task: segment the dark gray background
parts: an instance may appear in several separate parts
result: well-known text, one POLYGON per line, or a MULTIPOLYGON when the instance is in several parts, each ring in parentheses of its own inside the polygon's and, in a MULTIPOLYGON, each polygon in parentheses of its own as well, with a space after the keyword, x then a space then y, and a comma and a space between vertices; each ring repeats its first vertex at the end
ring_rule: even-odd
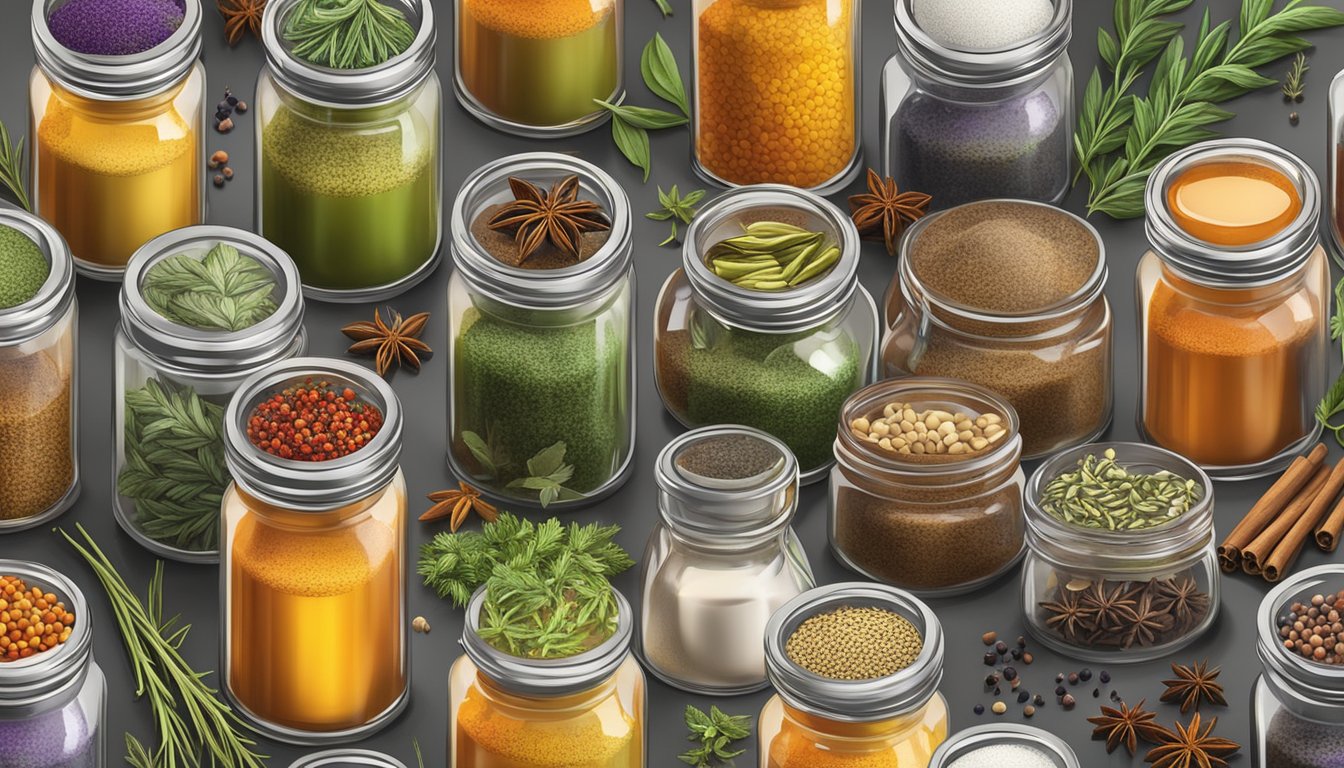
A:
MULTIPOLYGON (((58 524, 88 526, 133 587, 141 589, 152 573, 153 557, 118 530, 111 509, 112 335, 117 321, 116 286, 79 279, 80 321, 82 498, 58 524)), ((610 170, 626 186, 637 214, 656 208, 655 185, 699 188, 690 171, 688 131, 664 130, 653 138, 654 170, 648 185, 618 154, 605 127, 587 136, 547 143, 502 135, 485 128, 456 105, 451 92, 451 4, 433 0, 440 22, 438 71, 445 86, 445 215, 464 177, 485 161, 507 154, 544 149, 576 153, 610 170)), ((617 495, 572 519, 620 523, 622 545, 639 558, 657 515, 651 464, 679 427, 663 410, 652 380, 653 303, 664 279, 680 263, 680 250, 655 246, 667 235, 665 224, 639 219, 635 231, 638 296, 639 429, 633 477, 617 495)), ((407 712, 366 746, 389 752, 414 766, 412 739, 420 740, 428 766, 446 766, 447 670, 457 656, 462 614, 413 579, 409 587, 410 616, 424 615, 434 626, 431 636, 412 635, 413 699, 407 712)), ((133 681, 104 596, 90 571, 49 527, 0 538, 0 555, 44 561, 71 575, 90 597, 98 626, 95 652, 109 679, 108 765, 120 765, 124 730, 149 738, 151 721, 147 703, 134 703, 133 681)), ((954 730, 996 719, 972 714, 972 706, 992 700, 983 693, 980 635, 991 628, 1010 640, 1022 632, 1016 573, 974 596, 933 603, 948 632, 947 673, 942 690, 950 702, 954 730)), ((1225 134, 1271 140, 1308 160, 1324 176, 1327 84, 1344 65, 1344 29, 1315 34, 1306 102, 1289 108, 1273 88, 1231 104, 1241 116, 1221 127, 1225 134), (1290 127, 1288 113, 1299 110, 1302 124, 1290 127)), ((1221 665, 1231 707, 1219 718, 1219 732, 1246 744, 1250 740, 1249 696, 1255 674, 1252 613, 1267 589, 1261 581, 1241 576, 1224 579, 1221 620, 1208 635, 1174 661, 1209 659, 1221 665)), ((415 516, 427 508, 423 495, 453 483, 445 465, 446 360, 440 354, 418 375, 396 374, 391 381, 408 409, 405 466, 415 516)), ((1099 216, 1092 219, 1105 240, 1111 273, 1108 293, 1115 312, 1116 408, 1111 438, 1134 440, 1137 387, 1133 273, 1146 246, 1141 222, 1116 223, 1099 216)), ((219 667, 216 568, 169 564, 165 602, 194 626, 185 653, 200 670, 219 667)), ((15 134, 26 133, 26 87, 33 60, 26 0, 6 0, 0 39, 0 117, 15 134)), ((626 72, 633 103, 655 104, 639 80, 638 53, 656 29, 669 40, 689 83, 691 9, 688 0, 672 0, 677 14, 664 21, 652 0, 627 1, 626 72)), ((228 150, 237 176, 225 189, 209 189, 210 223, 250 228, 253 202, 252 121, 248 113, 229 136, 210 133, 208 150, 228 150)), ((249 102, 262 58, 258 41, 248 37, 235 49, 227 48, 213 0, 206 0, 205 53, 211 104, 226 86, 249 102)), ((881 66, 894 50, 890 1, 868 0, 864 9, 864 138, 868 162, 878 163, 878 89, 881 66)), ((685 746, 681 712, 687 702, 706 708, 711 702, 650 681, 649 766, 681 766, 675 757, 685 746)), ((1098 707, 1087 689, 1077 710, 1065 714, 1051 701, 1033 722, 1070 740, 1087 766, 1131 764, 1122 751, 1108 758, 1084 721, 1098 707)), ((821 584, 854 579, 827 551, 825 485, 806 488, 796 523, 821 584)), ((1080 93, 1096 61, 1096 28, 1110 25, 1110 0, 1076 0, 1072 51, 1080 93)), ((308 309, 311 354, 342 356, 346 343, 339 326, 371 315, 372 307, 313 304, 308 309)), ((406 314, 426 310, 434 313, 425 338, 436 351, 445 349, 445 285, 451 268, 447 263, 421 286, 389 303, 406 314)), ((1111 669, 1117 687, 1129 701, 1157 700, 1167 662, 1111 669)), ((1220 531, 1229 530, 1269 482, 1218 485, 1217 514, 1220 531)), ((885 291, 895 263, 876 244, 867 244, 861 268, 862 281, 876 297, 885 291)), ((1039 649, 1025 686, 1049 694, 1055 673, 1084 666, 1039 649)), ((1188 51, 1202 6, 1211 5, 1216 21, 1237 16, 1236 0, 1198 0, 1186 15, 1188 51)), ((755 715, 769 694, 714 701, 729 712, 755 715)), ((408 553, 447 526, 412 522, 408 553)), ((279 768, 305 751, 262 743, 279 768)), ((638 576, 633 570, 616 582, 628 596, 635 597, 638 576)), ((1298 564, 1303 567, 1325 562, 1325 556, 1311 549, 1298 564)), ((754 766, 757 758, 754 740, 737 765, 754 766)), ((1082 211, 1084 189, 1070 195, 1069 209, 1082 211)), ((1013 705, 1002 722, 1021 722, 1020 709, 1013 705)), ((1267 74, 1282 78, 1287 62, 1270 67, 1267 74)), ((1177 715, 1175 707, 1162 706, 1161 717, 1168 721, 1177 715)), ((1342 9, 1344 0, 1315 0, 1342 9)))

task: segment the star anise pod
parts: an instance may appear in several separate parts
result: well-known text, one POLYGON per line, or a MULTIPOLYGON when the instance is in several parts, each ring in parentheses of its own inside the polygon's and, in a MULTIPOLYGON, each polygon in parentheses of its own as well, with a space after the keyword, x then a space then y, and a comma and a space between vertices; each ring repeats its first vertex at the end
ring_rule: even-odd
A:
POLYGON ((1095 613, 1095 623, 1097 631, 1116 629, 1130 624, 1136 619, 1134 593, 1127 582, 1108 582, 1104 580, 1098 580, 1084 593, 1083 604, 1095 613))
POLYGON ((1183 576, 1178 578, 1159 581, 1156 586, 1157 599, 1181 626, 1191 626, 1203 619, 1207 615, 1210 605, 1209 594, 1200 589, 1198 582, 1189 576, 1183 576))
POLYGON ((1134 618, 1127 628, 1122 647, 1127 649, 1135 645, 1142 647, 1156 644, 1159 637, 1173 628, 1176 621, 1163 610, 1159 610, 1153 606, 1151 595, 1145 592, 1139 599, 1133 611, 1134 618))
POLYGON ((1089 624, 1094 612, 1084 606, 1080 594, 1064 590, 1057 590, 1056 600, 1039 603, 1039 607, 1045 610, 1047 614, 1045 622, 1046 626, 1058 632, 1067 639, 1075 641, 1089 624))
POLYGON ((401 314, 388 307, 391 322, 385 322, 381 311, 375 310, 374 320, 356 322, 341 328, 344 334, 355 341, 347 351, 352 354, 373 354, 375 358, 375 368, 378 374, 384 376, 396 365, 408 367, 418 371, 421 365, 421 358, 432 354, 431 348, 418 338, 425 328, 430 313, 419 313, 403 320, 401 314))
POLYGON ((1155 722, 1156 713, 1144 709, 1146 700, 1131 708, 1122 702, 1119 709, 1106 706, 1101 706, 1101 715, 1088 718, 1088 722, 1095 726, 1092 737, 1095 740, 1106 740, 1106 752, 1110 754, 1123 744, 1130 755, 1136 754, 1139 739, 1152 744, 1160 744, 1163 737, 1170 734, 1166 729, 1155 722))
POLYGON ((1180 710, 1183 715, 1191 709, 1198 710, 1202 702, 1225 707, 1227 703, 1222 686, 1216 681, 1222 670, 1217 667, 1209 669, 1206 660, 1192 665, 1182 665, 1172 664, 1171 669, 1176 678, 1162 681, 1167 688, 1160 698, 1162 702, 1180 702, 1180 710))
POLYGON ((428 498, 435 503, 429 510, 420 516, 419 521, 432 521, 446 517, 450 517, 450 532, 456 532, 473 510, 486 522, 495 522, 498 518, 498 509, 483 499, 479 490, 464 482, 459 482, 459 488, 440 491, 428 494, 428 498))
POLYGON ((488 225, 491 229, 514 234, 518 249, 520 265, 548 241, 560 252, 577 262, 580 258, 581 235, 585 232, 608 231, 612 224, 597 202, 578 200, 580 185, 577 174, 554 183, 548 194, 537 186, 523 179, 512 177, 508 179, 515 200, 505 206, 490 218, 488 225))
POLYGON ((869 169, 867 173, 867 193, 852 196, 848 198, 852 218, 861 235, 868 239, 881 239, 890 255, 896 255, 900 238, 907 225, 924 216, 932 199, 930 195, 918 192, 900 192, 893 178, 882 178, 876 171, 869 169))
POLYGON ((1149 751, 1145 758, 1145 762, 1153 764, 1154 768, 1228 768, 1227 758, 1237 753, 1241 748, 1239 744, 1230 740, 1213 736, 1212 732, 1217 724, 1217 718, 1211 718, 1206 727, 1202 727, 1200 714, 1195 713, 1188 726, 1176 723, 1175 731, 1167 731, 1160 739, 1160 744, 1149 751))
POLYGON ((256 37, 260 38, 263 15, 267 0, 217 0, 217 7, 225 22, 225 31, 228 44, 233 47, 240 41, 245 32, 250 32, 256 37))

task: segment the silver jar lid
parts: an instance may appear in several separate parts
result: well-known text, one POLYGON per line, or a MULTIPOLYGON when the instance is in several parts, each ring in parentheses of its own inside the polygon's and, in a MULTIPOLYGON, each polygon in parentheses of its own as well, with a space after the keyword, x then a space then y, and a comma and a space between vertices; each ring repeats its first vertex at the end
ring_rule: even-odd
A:
POLYGON ((20 660, 0 663, 0 710, 6 717, 30 715, 48 709, 52 702, 66 701, 80 686, 92 657, 93 620, 83 594, 72 580, 45 565, 33 562, 11 559, 0 559, 0 576, 21 577, 29 587, 37 587, 57 595, 75 615, 75 624, 67 641, 56 648, 20 660))
POLYGON ((790 707, 824 719, 843 722, 871 722, 888 720, 912 713, 925 706, 936 694, 943 675, 944 639, 941 625, 931 608, 908 592, 887 586, 858 582, 834 584, 813 589, 796 597, 778 609, 767 624, 765 639, 767 677, 790 707), (803 622, 816 615, 846 607, 857 608, 873 607, 893 612, 912 622, 923 638, 923 647, 913 663, 892 675, 875 679, 851 681, 826 678, 802 668, 790 659, 785 650, 788 640, 803 622))
POLYGON ((1054 13, 1048 25, 1037 34, 1004 48, 979 50, 953 48, 940 43, 922 29, 916 21, 913 8, 917 0, 894 0, 894 16, 899 59, 916 74, 943 84, 967 88, 993 88, 1011 85, 1032 79, 1050 67, 1067 52, 1072 32, 1072 0, 1054 0, 1054 13))
POLYGON ((434 69, 436 32, 433 3, 422 0, 389 0, 389 5, 404 13, 408 22, 416 29, 416 35, 407 50, 376 66, 360 69, 337 69, 311 63, 292 54, 290 45, 283 39, 283 27, 300 0, 272 0, 266 3, 262 21, 262 39, 267 65, 274 79, 287 90, 312 103, 329 106, 365 108, 386 105, 411 93, 429 78, 434 69))
POLYGON ((399 401, 391 387, 369 369, 344 361, 310 357, 289 359, 269 365, 245 380, 231 399, 224 417, 226 462, 233 479, 245 493, 265 503, 295 512, 325 512, 368 498, 388 485, 398 473, 404 422, 399 401), (327 382, 335 387, 352 389, 360 400, 381 410, 384 420, 380 430, 369 443, 349 455, 322 462, 307 462, 284 459, 257 449, 247 436, 247 422, 253 410, 262 401, 285 388, 310 380, 327 382))
POLYGON ((334 749, 308 755, 300 758, 291 764, 290 768, 407 768, 402 762, 386 754, 362 749, 334 749))
POLYGON ((1308 261, 1319 243, 1318 222, 1320 217, 1322 194, 1319 182, 1311 168, 1298 157, 1277 146, 1259 140, 1239 138, 1205 141, 1173 154, 1156 167, 1148 178, 1146 190, 1146 231, 1149 242, 1164 263, 1201 284, 1230 287, 1247 287, 1272 283, 1296 271, 1308 261), (1168 207, 1168 191, 1185 172, 1202 165, 1223 162, 1242 162, 1262 166, 1281 174, 1294 184, 1303 204, 1298 216, 1280 232, 1264 241, 1243 246, 1226 246, 1207 243, 1189 234, 1177 224, 1168 207))
POLYGON ((122 331, 135 346, 147 354, 174 367, 203 372, 222 371, 234 373, 269 363, 287 356, 304 340, 304 304, 297 267, 285 252, 260 236, 235 228, 219 226, 194 226, 169 232, 150 241, 136 251, 128 262, 119 299, 122 331), (254 259, 271 272, 276 285, 274 296, 276 307, 274 313, 251 327, 238 331, 201 329, 178 324, 161 315, 148 304, 142 291, 142 282, 150 269, 165 259, 182 254, 195 258, 202 256, 218 243, 233 246, 243 255, 254 259))
POLYGON ((31 15, 31 32, 37 63, 42 70, 64 88, 86 98, 97 100, 118 100, 148 97, 165 91, 183 80, 195 65, 202 50, 202 8, 200 0, 183 0, 184 17, 179 27, 165 40, 149 50, 134 54, 112 56, 78 53, 59 43, 48 27, 48 17, 70 0, 33 0, 31 15))
POLYGON ((943 742, 935 752, 927 768, 948 768, 959 759, 983 748, 1005 745, 1013 745, 1032 748, 1042 753, 1052 760, 1056 768, 1081 768, 1079 760, 1073 749, 1058 736, 1038 728, 1014 724, 976 726, 956 733, 943 742))
POLYGON ((62 319, 75 300, 75 275, 73 259, 66 242, 56 229, 39 217, 22 210, 0 206, 0 226, 14 229, 35 242, 50 265, 48 277, 32 298, 16 306, 0 310, 0 346, 13 346, 33 339, 52 327, 62 319))
POLYGON ((1278 700, 1297 716, 1319 722, 1337 725, 1344 722, 1344 665, 1329 665, 1306 659, 1286 649, 1278 632, 1277 618, 1287 612, 1294 601, 1309 602, 1313 594, 1331 594, 1344 590, 1344 564, 1329 564, 1308 569, 1293 575, 1267 594, 1262 601, 1256 614, 1257 626, 1257 654, 1265 673, 1262 679, 1278 700))

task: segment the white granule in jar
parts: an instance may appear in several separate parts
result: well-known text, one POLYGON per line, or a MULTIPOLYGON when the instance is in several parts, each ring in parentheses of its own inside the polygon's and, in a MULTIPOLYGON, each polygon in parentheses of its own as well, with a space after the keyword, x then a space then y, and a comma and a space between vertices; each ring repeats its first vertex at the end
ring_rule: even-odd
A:
POLYGON ((1057 768, 1057 761, 1047 753, 1033 747, 1015 744, 996 744, 979 748, 956 759, 946 768, 1057 768))
POLYGON ((921 29, 941 45, 959 50, 990 50, 1007 48, 1036 36, 1046 29, 1054 14, 1053 0, 913 0, 913 17, 921 29))

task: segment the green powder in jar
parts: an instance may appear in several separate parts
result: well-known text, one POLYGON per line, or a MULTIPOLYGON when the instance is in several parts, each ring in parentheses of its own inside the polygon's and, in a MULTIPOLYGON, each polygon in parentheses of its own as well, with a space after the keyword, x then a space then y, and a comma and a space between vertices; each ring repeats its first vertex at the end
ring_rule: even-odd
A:
POLYGON ((12 308, 31 300, 44 284, 50 272, 50 266, 41 249, 33 240, 14 228, 0 225, 0 309, 12 308))

